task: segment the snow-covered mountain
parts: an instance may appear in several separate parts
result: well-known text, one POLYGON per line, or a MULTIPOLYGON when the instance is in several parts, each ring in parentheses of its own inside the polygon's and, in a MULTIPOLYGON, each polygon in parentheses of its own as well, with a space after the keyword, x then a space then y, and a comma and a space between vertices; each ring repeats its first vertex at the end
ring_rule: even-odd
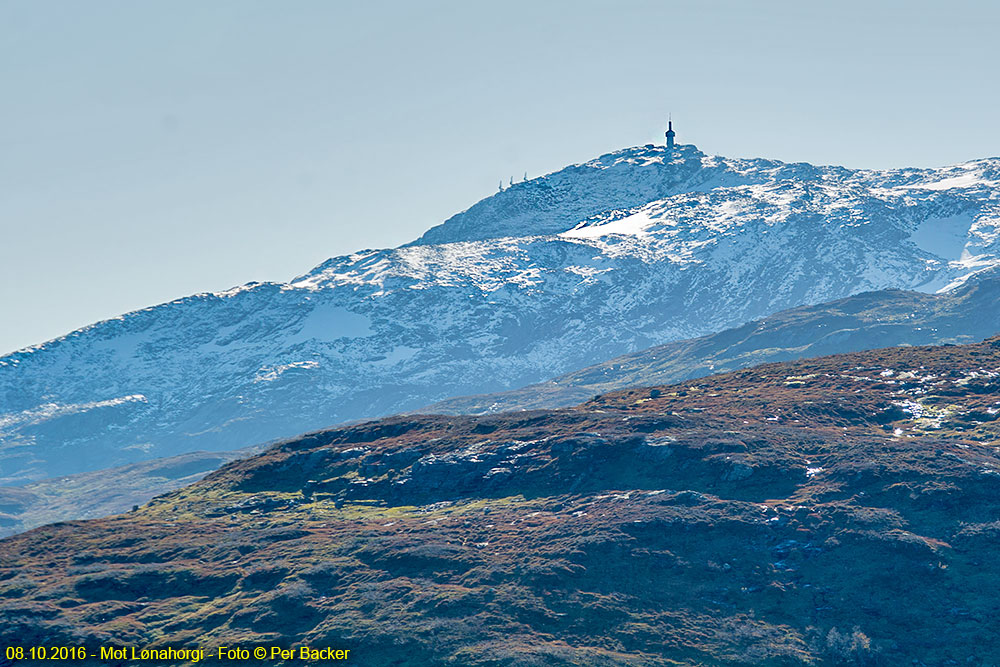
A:
POLYGON ((287 284, 252 283, 221 293, 196 295, 92 325, 56 340, 0 358, 0 479, 8 483, 99 468, 199 449, 223 450, 337 423, 413 409, 450 396, 496 391, 521 386, 650 345, 711 333, 785 308, 893 286, 931 292, 956 286, 972 274, 1000 265, 1000 158, 983 159, 946 168, 873 171, 706 156, 690 145, 668 153, 664 147, 644 146, 622 150, 507 189, 458 214, 410 245, 334 258, 287 284))

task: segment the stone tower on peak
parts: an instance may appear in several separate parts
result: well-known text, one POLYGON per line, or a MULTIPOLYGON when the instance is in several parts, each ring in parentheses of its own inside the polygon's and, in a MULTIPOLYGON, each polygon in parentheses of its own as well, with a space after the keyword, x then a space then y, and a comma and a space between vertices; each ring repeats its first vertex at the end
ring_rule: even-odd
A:
POLYGON ((665 134, 666 138, 666 146, 668 150, 672 150, 675 146, 674 142, 675 134, 672 128, 672 119, 668 123, 668 129, 665 134))

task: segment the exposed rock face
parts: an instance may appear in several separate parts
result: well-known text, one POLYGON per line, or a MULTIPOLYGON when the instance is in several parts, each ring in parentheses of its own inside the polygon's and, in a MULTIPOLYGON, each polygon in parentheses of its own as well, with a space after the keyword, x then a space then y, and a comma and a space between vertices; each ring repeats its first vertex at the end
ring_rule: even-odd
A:
POLYGON ((335 258, 287 284, 249 284, 223 293, 197 295, 93 325, 65 337, 0 358, 0 483, 16 483, 197 450, 229 449, 347 421, 413 409, 450 396, 515 388, 658 343, 712 333, 786 308, 889 287, 937 291, 997 263, 1000 160, 987 159, 941 169, 873 171, 704 156, 692 146, 680 146, 672 159, 659 146, 626 149, 508 189, 433 229, 414 245, 335 258))
POLYGON ((398 417, 309 434, 228 465, 197 483, 116 518, 51 525, 0 542, 0 641, 8 645, 311 645, 350 649, 355 665, 690 665, 991 664, 1000 652, 1000 584, 992 568, 1000 511, 1000 349, 993 340, 966 346, 896 348, 764 366, 658 388, 617 391, 571 409, 466 417, 398 417))

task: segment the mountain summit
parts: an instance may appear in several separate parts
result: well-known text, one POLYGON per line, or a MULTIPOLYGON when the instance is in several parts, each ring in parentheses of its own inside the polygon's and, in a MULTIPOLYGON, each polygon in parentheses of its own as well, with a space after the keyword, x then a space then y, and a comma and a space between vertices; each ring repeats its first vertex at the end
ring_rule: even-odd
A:
POLYGON ((651 145, 624 149, 506 189, 433 228, 410 245, 334 258, 286 284, 252 283, 221 293, 196 295, 101 322, 50 342, 0 357, 0 481, 16 483, 201 449, 222 450, 347 421, 399 412, 452 396, 503 390, 524 385, 655 344, 707 334, 788 308, 891 287, 937 292, 1000 264, 1000 159, 990 158, 939 169, 862 170, 707 156, 688 144, 673 149, 651 145))

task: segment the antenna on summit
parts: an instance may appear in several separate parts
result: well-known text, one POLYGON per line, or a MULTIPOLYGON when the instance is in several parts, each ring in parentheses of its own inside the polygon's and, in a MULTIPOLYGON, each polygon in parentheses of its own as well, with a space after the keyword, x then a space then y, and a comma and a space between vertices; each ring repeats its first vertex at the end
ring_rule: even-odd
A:
POLYGON ((668 117, 668 129, 665 134, 666 138, 666 147, 669 151, 674 149, 674 143, 675 133, 672 128, 672 118, 668 117))

